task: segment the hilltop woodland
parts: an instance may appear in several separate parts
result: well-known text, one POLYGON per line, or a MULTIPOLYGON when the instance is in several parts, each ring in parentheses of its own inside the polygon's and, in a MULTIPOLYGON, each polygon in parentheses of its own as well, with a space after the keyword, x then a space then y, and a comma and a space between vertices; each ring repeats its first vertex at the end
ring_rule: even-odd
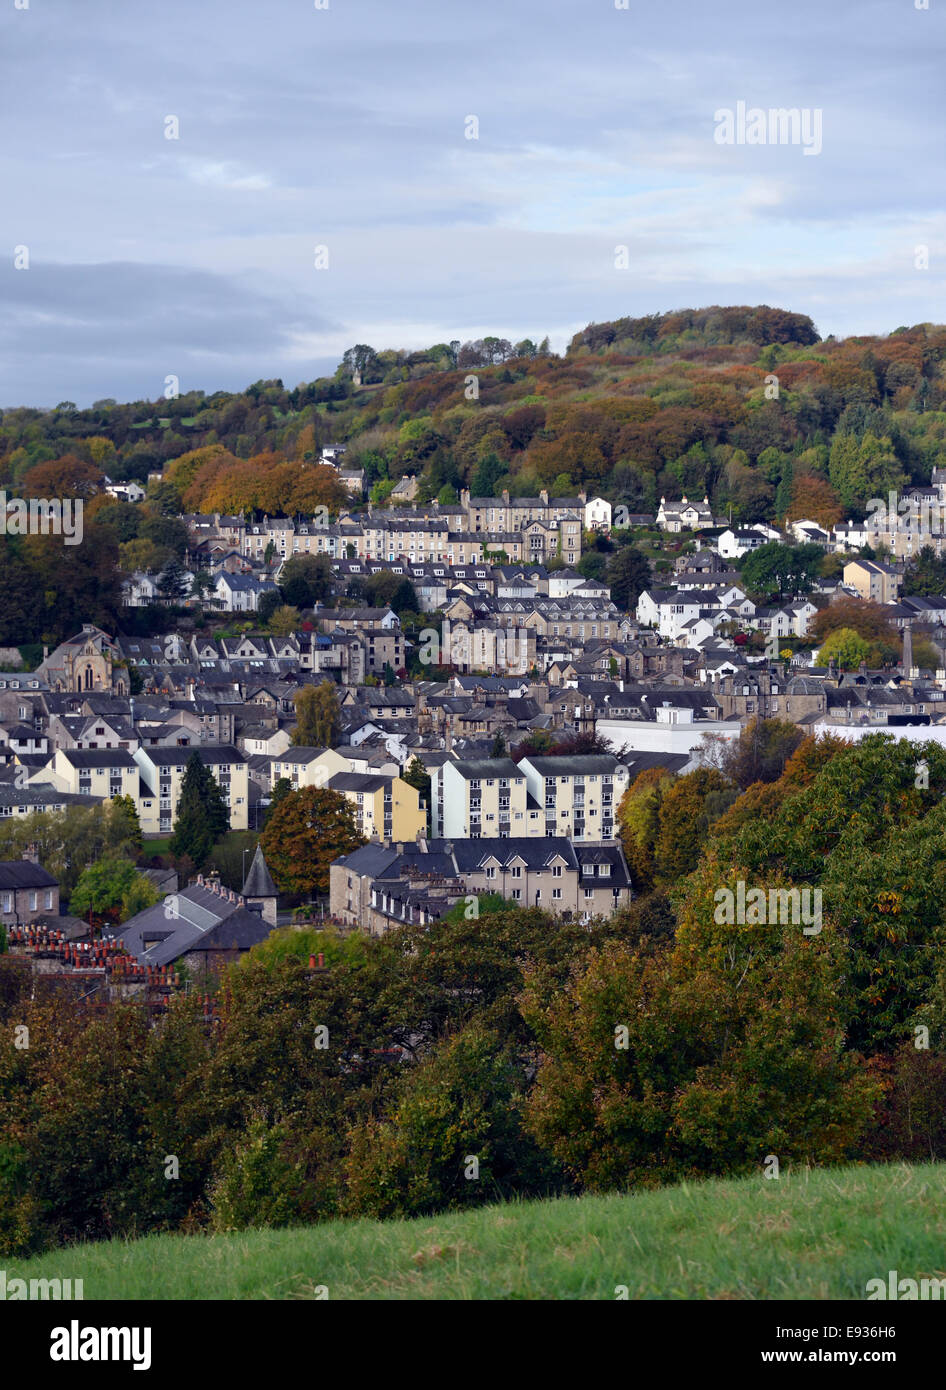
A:
POLYGON ((84 497, 87 544, 67 548, 51 537, 0 537, 0 643, 55 641, 89 619, 114 628, 120 600, 117 567, 167 572, 167 600, 175 598, 175 565, 186 549, 181 511, 293 515, 350 505, 335 471, 319 462, 323 444, 345 442, 345 467, 364 468, 374 503, 382 505, 404 473, 418 477, 420 502, 455 500, 463 487, 477 497, 509 490, 511 495, 598 493, 634 512, 654 512, 661 496, 709 496, 714 512, 741 522, 807 517, 825 525, 864 513, 866 501, 906 485, 927 483, 946 440, 946 327, 928 324, 900 328, 885 337, 820 340, 809 317, 763 306, 688 310, 587 326, 558 357, 542 343, 491 338, 410 352, 352 347, 334 375, 288 389, 279 381, 259 381, 240 393, 192 391, 170 400, 121 404, 107 398, 82 411, 65 401, 52 410, 9 408, 0 416, 0 488, 23 497, 84 497), (114 500, 102 492, 104 476, 148 485, 148 501, 137 506, 114 500))
POLYGON ((156 1028, 134 1003, 97 1010, 46 988, 0 956, 0 1254, 21 1254, 68 1242, 157 1231, 234 1230, 320 1221, 334 1216, 425 1214, 520 1196, 633 1189, 704 1175, 756 1173, 773 1153, 783 1166, 946 1157, 946 868, 946 750, 873 735, 854 746, 770 721, 750 726, 732 747, 708 746, 705 767, 684 777, 646 772, 631 785, 620 807, 621 831, 639 895, 627 909, 585 925, 484 897, 478 919, 456 913, 428 926, 401 925, 381 938, 284 928, 257 947, 221 979, 213 1022, 198 995, 180 996, 156 1028), (822 894, 821 930, 807 934, 800 921, 719 923, 718 894, 749 886, 810 888, 822 894), (326 968, 307 968, 318 951, 326 968))

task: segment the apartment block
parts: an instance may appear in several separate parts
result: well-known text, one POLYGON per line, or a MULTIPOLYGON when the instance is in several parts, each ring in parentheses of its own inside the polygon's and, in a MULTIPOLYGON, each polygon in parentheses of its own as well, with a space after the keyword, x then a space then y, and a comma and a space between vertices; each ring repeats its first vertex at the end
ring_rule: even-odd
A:
POLYGON ((281 779, 287 780, 295 791, 305 787, 319 787, 327 785, 334 775, 351 771, 350 764, 346 758, 332 749, 303 746, 295 746, 272 759, 271 770, 272 787, 281 779))
POLYGON ((139 800, 139 812, 143 835, 166 835, 172 832, 187 762, 194 752, 213 775, 229 808, 231 831, 248 829, 248 765, 242 753, 233 745, 201 745, 195 748, 165 747, 150 747, 138 749, 133 757, 140 771, 142 784, 139 800))
POLYGON ((544 835, 544 821, 538 803, 530 802, 525 775, 510 758, 463 761, 449 761, 431 771, 432 834, 452 839, 500 838, 544 835))
POLYGON ((357 827, 365 840, 410 841, 426 830, 426 811, 421 807, 418 790, 397 776, 341 772, 332 777, 328 785, 330 789, 343 795, 353 808, 357 827))
POLYGON ((566 836, 577 841, 599 841, 613 839, 615 832, 615 810, 629 783, 629 768, 612 755, 578 755, 570 757, 526 757, 519 763, 519 770, 525 773, 530 799, 543 807, 542 834, 566 836))
POLYGON ((67 793, 90 795, 106 801, 119 796, 130 796, 137 806, 140 799, 140 770, 132 754, 122 749, 60 749, 54 753, 52 761, 30 778, 31 783, 50 783, 59 790, 67 793))

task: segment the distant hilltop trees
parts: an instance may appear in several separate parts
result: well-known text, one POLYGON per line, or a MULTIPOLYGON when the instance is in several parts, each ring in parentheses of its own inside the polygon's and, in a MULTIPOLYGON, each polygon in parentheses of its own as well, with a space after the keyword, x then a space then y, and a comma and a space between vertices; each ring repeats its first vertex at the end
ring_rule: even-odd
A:
POLYGON ((674 351, 683 346, 697 344, 709 346, 748 343, 764 346, 772 344, 810 346, 821 341, 810 316, 762 305, 688 309, 636 318, 626 317, 603 323, 592 323, 572 338, 568 353, 616 351, 631 354, 645 354, 674 351))

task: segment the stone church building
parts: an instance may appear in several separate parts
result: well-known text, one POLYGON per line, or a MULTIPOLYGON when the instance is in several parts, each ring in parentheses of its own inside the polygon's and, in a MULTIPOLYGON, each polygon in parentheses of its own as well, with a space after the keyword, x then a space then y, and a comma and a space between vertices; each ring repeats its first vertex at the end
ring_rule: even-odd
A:
POLYGON ((55 692, 107 692, 118 695, 127 695, 129 691, 129 677, 126 668, 115 665, 120 658, 119 648, 105 632, 91 624, 84 624, 80 633, 64 642, 45 658, 33 674, 48 683, 49 689, 55 692))

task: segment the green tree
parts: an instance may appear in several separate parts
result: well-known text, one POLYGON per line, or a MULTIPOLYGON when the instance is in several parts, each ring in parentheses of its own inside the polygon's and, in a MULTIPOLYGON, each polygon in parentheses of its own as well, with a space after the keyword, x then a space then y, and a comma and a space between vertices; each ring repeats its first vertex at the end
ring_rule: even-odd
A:
POLYGON ((817 663, 826 667, 833 659, 841 670, 852 671, 857 669, 862 662, 866 662, 871 651, 870 644, 855 631, 847 627, 842 627, 831 632, 817 654, 817 663))
POLYGON ((138 852, 142 849, 142 831, 136 805, 131 795, 113 797, 110 803, 111 811, 111 820, 115 828, 116 841, 138 852))
MULTIPOLYGON (((258 601, 257 608, 257 616, 261 624, 268 624, 276 612, 285 606, 283 595, 279 588, 275 587, 263 591, 258 601)), ((299 612, 295 608, 293 612, 299 612)))
POLYGON ((418 611, 418 600, 413 585, 407 580, 389 571, 382 571, 368 576, 364 582, 364 592, 369 605, 377 607, 390 607, 397 613, 418 611))
POLYGON ((126 815, 111 802, 93 806, 70 806, 63 812, 37 813, 0 822, 0 859, 20 859, 27 850, 35 851, 40 864, 58 879, 62 897, 68 898, 85 868, 107 855, 134 856, 138 849, 135 832, 126 815))
POLYGON ((313 555, 295 555, 288 559, 280 572, 279 585, 285 603, 302 610, 313 607, 317 603, 324 603, 332 593, 332 579, 331 562, 327 554, 313 555))
POLYGON ((525 1064, 506 1040, 475 1023, 454 1037, 444 1040, 420 1068, 407 1075, 401 1096, 388 1122, 367 1122, 355 1133, 349 1162, 345 1211, 350 1214, 376 1217, 407 1216, 498 1200, 516 1193, 536 1193, 547 1189, 558 1173, 523 1127, 522 1116, 525 1088, 525 1064))
POLYGON ((871 498, 885 498, 891 490, 897 491, 908 481, 888 437, 879 438, 869 430, 861 438, 853 433, 836 433, 832 442, 829 461, 829 480, 843 507, 850 509, 863 509, 871 498))
POLYGON ((739 564, 743 582, 752 593, 764 596, 777 595, 780 600, 786 595, 795 596, 809 592, 824 553, 821 547, 815 544, 787 545, 777 541, 769 541, 746 555, 739 564))
POLYGON ((932 546, 927 545, 922 547, 916 556, 906 566, 903 579, 903 591, 905 595, 926 597, 943 595, 946 591, 946 559, 938 556, 932 546))
POLYGON ((147 877, 137 871, 129 860, 112 857, 107 857, 84 869, 70 898, 70 912, 81 917, 91 911, 99 916, 117 915, 119 921, 124 921, 158 901, 160 895, 147 877))
POLYGON ((294 695, 297 723, 292 732, 292 743, 297 746, 332 748, 339 740, 341 709, 336 686, 330 680, 324 680, 318 684, 304 686, 294 695))
POLYGON ((215 842, 230 829, 230 814, 215 778, 195 750, 188 759, 181 785, 181 792, 176 811, 173 835, 169 847, 172 854, 177 857, 188 856, 197 868, 202 868, 209 857, 215 842))
POLYGON ((612 600, 622 611, 630 611, 634 609, 641 594, 652 581, 650 565, 645 556, 633 546, 623 546, 609 558, 606 572, 607 582, 610 588, 612 600))
POLYGON ((188 581, 182 562, 173 554, 166 564, 158 578, 157 586, 162 597, 170 603, 179 602, 188 592, 188 581))
POLYGON ((592 952, 586 968, 554 997, 527 987, 523 1007, 537 1034, 544 1058, 527 1107, 527 1125, 540 1144, 588 1189, 597 1190, 655 1185, 692 1175, 758 1171, 767 1154, 777 1153, 789 1162, 835 1162, 850 1154, 870 1120, 871 1101, 877 1093, 851 1056, 842 1055, 843 1027, 835 1004, 841 958, 833 943, 808 941, 797 928, 773 933, 767 950, 754 951, 745 929, 726 928, 699 949, 670 942, 649 952, 618 942, 592 952))

